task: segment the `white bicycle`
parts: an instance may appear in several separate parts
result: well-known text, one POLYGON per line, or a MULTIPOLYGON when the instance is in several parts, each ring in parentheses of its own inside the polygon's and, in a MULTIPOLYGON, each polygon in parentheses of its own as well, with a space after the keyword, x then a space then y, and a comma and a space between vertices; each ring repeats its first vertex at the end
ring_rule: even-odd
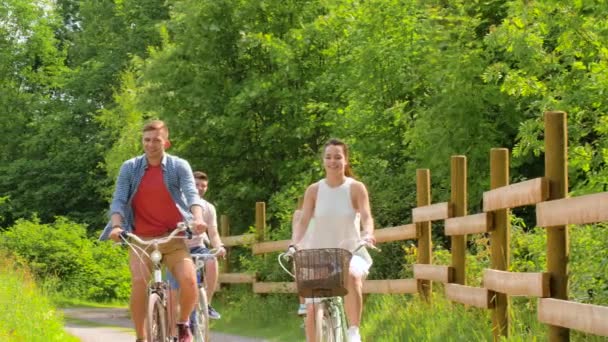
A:
POLYGON ((169 327, 173 320, 169 313, 169 285, 166 279, 162 278, 162 254, 159 250, 159 246, 172 240, 178 238, 191 238, 192 233, 189 227, 185 223, 180 222, 177 227, 167 236, 149 240, 143 240, 136 235, 123 230, 120 235, 121 239, 127 246, 135 251, 137 255, 144 254, 152 261, 153 267, 153 280, 151 280, 148 289, 148 298, 147 321, 146 329, 147 333, 148 341, 155 342, 163 342, 172 341, 172 337, 169 336, 169 327), (152 246, 152 250, 149 254, 145 249, 139 246, 152 246), (186 232, 186 237, 177 235, 183 232, 186 232), (138 243, 136 244, 131 243, 130 239, 138 243))
POLYGON ((216 258, 220 251, 220 248, 211 250, 209 253, 192 253, 191 255, 197 271, 198 295, 199 300, 195 308, 194 317, 191 317, 191 326, 195 342, 207 342, 210 340, 209 325, 208 299, 207 297, 205 275, 205 265, 206 261, 216 258))
POLYGON ((290 247, 287 252, 278 255, 278 261, 283 270, 295 279, 299 295, 312 301, 314 308, 315 334, 315 341, 341 342, 346 340, 347 324, 342 297, 347 294, 346 284, 348 280, 350 263, 353 253, 364 247, 377 248, 365 240, 361 240, 353 251, 339 248, 310 249, 300 250, 290 247), (287 260, 293 258, 295 274, 290 272, 288 268, 283 264, 283 260, 287 260))

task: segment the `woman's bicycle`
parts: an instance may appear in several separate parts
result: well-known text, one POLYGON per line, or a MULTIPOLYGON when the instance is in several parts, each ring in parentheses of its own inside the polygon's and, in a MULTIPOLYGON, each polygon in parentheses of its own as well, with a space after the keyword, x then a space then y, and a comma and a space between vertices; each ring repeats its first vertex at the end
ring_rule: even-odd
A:
POLYGON ((366 246, 376 249, 373 245, 363 239, 352 252, 348 250, 339 248, 309 249, 300 250, 290 247, 287 252, 281 253, 278 257, 279 263, 283 270, 295 279, 299 295, 307 299, 307 302, 312 302, 314 307, 315 341, 336 342, 346 341, 347 324, 342 297, 347 294, 347 285, 350 263, 353 253, 366 246), (282 261, 293 257, 295 274, 290 272, 282 261))
POLYGON ((162 275, 162 254, 159 250, 159 246, 176 238, 184 238, 184 236, 177 235, 185 231, 187 238, 191 238, 192 232, 188 226, 184 223, 180 222, 177 227, 167 236, 149 240, 143 240, 136 235, 123 230, 120 236, 123 242, 137 253, 138 255, 143 254, 151 259, 153 268, 153 280, 150 281, 148 292, 147 325, 146 324, 147 340, 150 342, 163 342, 172 341, 172 337, 169 334, 169 327, 174 320, 169 314, 169 285, 162 275), (152 246, 152 250, 149 254, 146 249, 139 246, 152 246), (131 243, 130 240, 134 241, 138 244, 131 243))
POLYGON ((195 342, 206 342, 210 340, 209 329, 209 320, 208 301, 206 289, 205 274, 205 265, 206 261, 216 258, 220 251, 220 249, 214 249, 207 253, 192 253, 191 255, 196 268, 197 273, 198 291, 199 291, 198 296, 199 299, 192 317, 191 318, 191 327, 195 342))

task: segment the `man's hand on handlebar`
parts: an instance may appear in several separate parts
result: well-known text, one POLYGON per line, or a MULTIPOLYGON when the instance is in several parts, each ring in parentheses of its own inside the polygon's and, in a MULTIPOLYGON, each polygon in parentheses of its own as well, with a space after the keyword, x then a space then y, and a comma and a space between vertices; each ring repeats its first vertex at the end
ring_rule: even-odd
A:
POLYGON ((226 248, 222 245, 216 248, 217 249, 216 256, 219 257, 225 258, 226 254, 226 248))
POLYGON ((110 233, 109 238, 116 242, 121 242, 121 238, 120 236, 123 231, 124 231, 123 229, 119 227, 114 227, 110 233))
POLYGON ((193 229, 196 234, 201 234, 207 231, 207 224, 201 219, 199 219, 195 218, 191 223, 193 229))

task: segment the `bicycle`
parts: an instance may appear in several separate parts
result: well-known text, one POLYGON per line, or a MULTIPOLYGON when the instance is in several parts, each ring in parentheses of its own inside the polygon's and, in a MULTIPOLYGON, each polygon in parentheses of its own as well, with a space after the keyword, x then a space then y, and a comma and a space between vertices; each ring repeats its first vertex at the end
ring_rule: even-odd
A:
POLYGON ((136 252, 141 252, 151 259, 153 266, 153 281, 150 282, 148 289, 148 298, 147 321, 146 329, 148 341, 153 342, 163 342, 172 341, 173 337, 169 336, 169 324, 173 321, 169 314, 169 284, 162 278, 162 254, 159 250, 158 246, 168 242, 175 238, 185 238, 176 234, 184 232, 189 240, 192 236, 192 232, 189 226, 181 221, 174 230, 167 236, 149 240, 143 240, 136 235, 125 231, 121 232, 120 237, 125 244, 136 252), (143 246, 152 246, 153 250, 148 254, 145 249, 128 241, 131 239, 143 246))
POLYGON ((214 249, 213 252, 207 253, 193 253, 191 256, 197 271, 198 295, 199 300, 195 309, 195 316, 193 321, 191 317, 191 326, 195 342, 206 342, 210 340, 209 331, 209 319, 208 302, 206 290, 205 273, 205 262, 211 259, 215 259, 219 253, 221 249, 214 249), (200 276, 198 275, 200 271, 200 276))
POLYGON ((337 342, 346 341, 347 324, 342 297, 347 294, 346 285, 348 280, 350 261, 354 253, 365 246, 378 250, 375 246, 362 239, 353 251, 340 248, 332 248, 297 250, 292 246, 286 252, 279 254, 278 261, 283 270, 295 279, 299 295, 306 298, 312 298, 314 309, 315 333, 315 341, 337 342), (292 256, 295 267, 295 274, 291 273, 283 264, 282 260, 286 260, 292 256))

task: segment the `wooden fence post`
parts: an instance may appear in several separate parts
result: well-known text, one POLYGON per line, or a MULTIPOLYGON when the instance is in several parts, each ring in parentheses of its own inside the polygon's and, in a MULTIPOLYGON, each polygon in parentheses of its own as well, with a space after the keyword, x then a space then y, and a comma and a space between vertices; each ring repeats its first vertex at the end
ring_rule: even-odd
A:
MULTIPOLYGON (((222 237, 226 237, 230 235, 230 229, 229 220, 227 216, 225 215, 221 215, 220 218, 220 234, 222 237)), ((230 271, 230 262, 229 264, 230 256, 230 247, 226 246, 226 255, 223 261, 222 262, 222 267, 221 269, 222 273, 229 273, 230 271)))
POLYGON ((265 239, 266 217, 265 202, 256 202, 255 223, 256 234, 256 238, 257 242, 263 242, 265 239))
MULTIPOLYGON (((549 183, 549 200, 561 199, 566 197, 568 192, 567 149, 567 124, 565 112, 545 112, 544 116, 545 122, 545 176, 549 183)), ((569 256, 568 235, 568 225, 559 226, 547 227, 547 271, 551 274, 550 281, 550 290, 552 298, 568 300, 568 260, 569 256)), ((549 341, 569 341, 569 328, 549 325, 549 341)))
MULTIPOLYGON (((451 157, 451 195, 450 204, 452 208, 453 217, 467 216, 467 161, 465 156, 460 155, 451 157)), ((454 269, 453 282, 458 284, 465 285, 466 281, 466 264, 465 260, 466 246, 466 235, 455 235, 451 237, 451 246, 452 266, 454 269)))
MULTIPOLYGON (((431 221, 421 222, 416 223, 420 232, 418 243, 418 255, 417 262, 420 264, 431 264, 432 260, 431 221)), ((430 205, 431 201, 430 174, 430 169, 418 169, 416 173, 417 197, 417 206, 420 207, 430 205)), ((431 304, 432 281, 420 279, 417 282, 419 294, 431 304)))
MULTIPOLYGON (((510 254, 510 232, 509 209, 501 209, 493 212, 494 218, 494 228, 490 235, 491 259, 491 268, 497 270, 508 271, 510 254)), ((490 158, 490 177, 491 189, 495 189, 509 184, 509 153, 508 149, 502 148, 492 148, 490 158)), ((495 342, 500 340, 501 336, 508 337, 509 317, 508 319, 509 301, 507 294, 501 293, 496 293, 494 298, 495 304, 492 317, 493 324, 492 328, 495 342)))
MULTIPOLYGON (((266 219, 266 213, 265 202, 256 202, 255 213, 255 232, 256 242, 261 242, 265 241, 266 219)), ((268 256, 269 255, 265 254, 261 257, 266 261, 268 260, 268 256)))

